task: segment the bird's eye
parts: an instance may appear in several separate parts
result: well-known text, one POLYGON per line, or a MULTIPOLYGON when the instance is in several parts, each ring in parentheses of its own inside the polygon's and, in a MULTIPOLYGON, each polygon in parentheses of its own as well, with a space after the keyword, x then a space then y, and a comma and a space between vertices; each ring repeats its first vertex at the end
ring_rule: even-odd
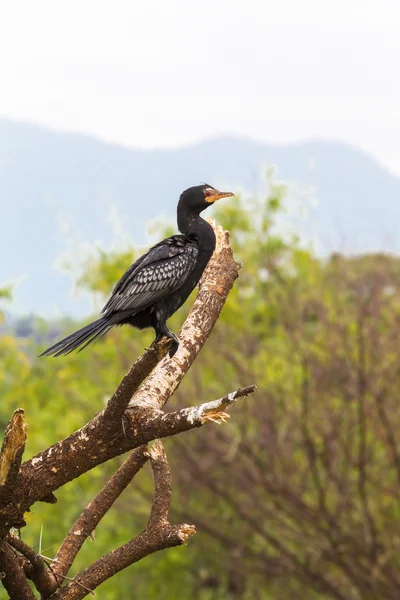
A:
POLYGON ((205 197, 209 197, 215 194, 215 190, 211 188, 206 188, 204 192, 205 193, 205 197))

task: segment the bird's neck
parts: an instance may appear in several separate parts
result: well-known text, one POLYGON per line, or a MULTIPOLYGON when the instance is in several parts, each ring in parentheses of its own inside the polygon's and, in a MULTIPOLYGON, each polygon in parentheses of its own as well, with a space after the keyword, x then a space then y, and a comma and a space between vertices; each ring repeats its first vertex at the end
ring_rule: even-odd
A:
POLYGON ((178 227, 180 232, 184 234, 197 239, 200 249, 212 254, 215 248, 216 240, 214 230, 210 224, 198 215, 189 215, 191 216, 185 215, 178 216, 178 227))

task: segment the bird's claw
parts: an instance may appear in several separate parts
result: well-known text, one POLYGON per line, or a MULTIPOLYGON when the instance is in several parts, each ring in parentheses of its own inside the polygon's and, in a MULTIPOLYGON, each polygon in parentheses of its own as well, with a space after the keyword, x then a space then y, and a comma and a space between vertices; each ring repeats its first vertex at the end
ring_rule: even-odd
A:
POLYGON ((175 338, 171 338, 171 344, 169 350, 169 355, 171 359, 175 354, 177 351, 179 347, 179 341, 175 338))
POLYGON ((161 332, 163 333, 158 333, 154 341, 156 343, 160 343, 163 339, 164 343, 170 343, 169 351, 168 352, 170 357, 172 358, 175 354, 178 349, 179 345, 179 341, 177 337, 171 332, 165 333, 167 332, 161 332))

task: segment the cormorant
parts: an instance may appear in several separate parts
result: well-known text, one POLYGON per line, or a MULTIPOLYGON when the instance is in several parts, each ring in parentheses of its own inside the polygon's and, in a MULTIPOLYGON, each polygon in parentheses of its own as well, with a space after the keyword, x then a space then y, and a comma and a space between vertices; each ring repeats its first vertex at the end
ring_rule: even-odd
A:
POLYGON ((177 224, 181 235, 173 235, 157 244, 132 264, 121 278, 115 287, 110 298, 101 312, 102 316, 98 319, 51 346, 39 355, 66 355, 79 348, 81 350, 97 338, 107 333, 113 326, 128 324, 139 329, 154 327, 157 342, 164 336, 172 340, 169 352, 170 356, 174 355, 180 345, 177 337, 169 330, 166 321, 186 300, 199 281, 202 274, 214 251, 216 242, 214 231, 210 224, 200 217, 200 213, 216 201, 222 198, 235 195, 230 192, 221 192, 206 183, 186 189, 181 195, 177 207, 177 224))

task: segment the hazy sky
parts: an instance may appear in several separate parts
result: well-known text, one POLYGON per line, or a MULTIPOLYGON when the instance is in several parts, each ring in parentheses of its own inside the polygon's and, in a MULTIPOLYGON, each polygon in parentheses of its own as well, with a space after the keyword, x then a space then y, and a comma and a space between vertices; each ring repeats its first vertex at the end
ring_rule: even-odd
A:
POLYGON ((111 141, 141 147, 174 146, 222 133, 242 135, 269 142, 289 142, 311 137, 334 137, 364 148, 400 176, 400 0, 177 0, 46 0, 4 1, 0 3, 0 116, 28 120, 64 130, 86 132, 111 141))

